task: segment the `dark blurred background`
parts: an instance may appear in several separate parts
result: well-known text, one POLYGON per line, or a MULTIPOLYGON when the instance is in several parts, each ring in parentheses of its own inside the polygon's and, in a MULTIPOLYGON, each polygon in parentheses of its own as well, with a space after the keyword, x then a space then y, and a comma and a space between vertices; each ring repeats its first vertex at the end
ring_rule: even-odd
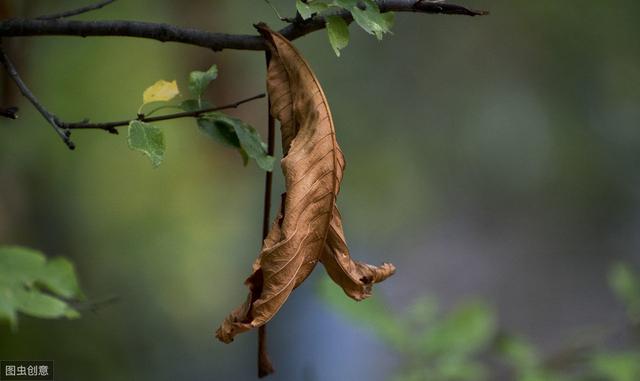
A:
MULTIPOLYGON (((467 298, 481 299, 495 310, 501 327, 524 335, 546 354, 562 349, 566 339, 585 326, 615 327, 624 324, 624 312, 607 287, 606 272, 615 259, 640 264, 640 30, 638 1, 463 1, 468 6, 492 11, 482 18, 397 14, 393 33, 380 42, 352 24, 350 45, 337 59, 322 31, 295 41, 314 69, 332 106, 338 137, 348 163, 339 201, 353 257, 372 263, 391 261, 399 268, 396 275, 373 289, 392 310, 401 310, 425 294, 437 298, 445 312, 467 298)), ((256 333, 241 334, 230 346, 218 342, 212 334, 221 321, 247 295, 243 282, 259 249, 264 175, 253 162, 245 169, 238 154, 208 139, 189 119, 162 123, 168 141, 165 163, 155 171, 141 154, 127 149, 126 134, 116 136, 97 131, 75 131, 76 152, 68 151, 37 112, 18 95, 2 73, 3 105, 19 104, 20 120, 0 120, 0 244, 20 244, 74 260, 86 295, 96 301, 116 294, 118 301, 93 312, 84 310, 82 320, 39 320, 22 316, 17 334, 0 326, 0 359, 53 359, 59 380, 251 380, 255 378, 256 333)), ((264 56, 258 52, 228 51, 216 53, 193 47, 129 38, 38 37, 13 39, 5 43, 26 81, 49 108, 65 120, 115 120, 134 116, 144 89, 159 79, 176 80, 184 90, 188 73, 217 63, 220 73, 206 97, 217 105, 264 92, 264 56)), ((316 285, 327 275, 319 266, 313 277, 297 290, 269 326, 269 347, 278 371, 271 380, 388 380, 395 376, 402 359, 370 332, 319 298, 316 285)), ((283 25, 263 1, 121 1, 79 19, 125 19, 164 22, 229 33, 255 33, 251 24, 262 20, 277 28, 283 25)), ((13 17, 38 15, 78 7, 84 1, 1 1, 13 17)), ((266 134, 266 105, 263 99, 231 112, 266 134)), ((293 0, 272 1, 286 16, 294 14, 293 0)), ((281 173, 276 169, 276 195, 282 191, 281 173)))

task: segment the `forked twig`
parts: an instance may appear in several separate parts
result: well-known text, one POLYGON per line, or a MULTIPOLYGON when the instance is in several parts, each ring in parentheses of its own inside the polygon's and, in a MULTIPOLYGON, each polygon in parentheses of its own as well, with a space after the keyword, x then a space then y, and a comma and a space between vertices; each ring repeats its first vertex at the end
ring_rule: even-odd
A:
POLYGON ((43 106, 20 77, 15 67, 0 45, 0 62, 5 68, 10 78, 14 81, 21 92, 35 107, 49 123, 67 146, 71 150, 75 149, 75 144, 70 139, 70 132, 60 127, 57 118, 43 106))

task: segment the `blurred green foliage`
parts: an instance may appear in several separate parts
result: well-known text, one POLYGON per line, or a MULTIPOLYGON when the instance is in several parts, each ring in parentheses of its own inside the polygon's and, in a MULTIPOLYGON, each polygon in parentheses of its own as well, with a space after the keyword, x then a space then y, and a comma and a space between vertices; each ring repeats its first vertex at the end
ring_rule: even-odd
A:
MULTIPOLYGON (((582 381, 595 380, 618 381, 636 381, 640 379, 640 340, 636 340, 626 351, 605 350, 606 338, 577 353, 570 349, 565 353, 559 353, 557 357, 543 358, 533 345, 521 336, 510 334, 499 328, 496 314, 490 306, 480 301, 466 302, 444 315, 439 312, 434 298, 423 298, 416 301, 403 313, 395 313, 377 296, 358 303, 346 298, 328 279, 320 284, 320 293, 323 299, 334 308, 358 323, 367 326, 381 339, 389 344, 401 355, 402 363, 399 373, 392 379, 396 381, 475 381, 500 379, 501 369, 495 364, 502 364, 512 375, 511 379, 519 381, 582 381)), ((639 283, 640 273, 624 263, 616 263, 612 268, 610 274, 611 287, 631 311, 640 303, 639 283)), ((634 320, 631 324, 631 329, 639 329, 638 322, 634 320)))
POLYGON ((35 250, 14 246, 0 246, 0 322, 7 320, 13 328, 17 328, 18 312, 38 318, 57 318, 61 317, 76 318, 80 315, 68 302, 81 299, 83 295, 80 289, 73 264, 66 259, 60 257, 47 260, 43 254, 35 250))
POLYGON ((609 277, 609 283, 611 288, 615 293, 619 300, 625 305, 628 316, 635 324, 640 324, 640 274, 636 273, 626 264, 619 262, 614 265, 610 270, 609 277))

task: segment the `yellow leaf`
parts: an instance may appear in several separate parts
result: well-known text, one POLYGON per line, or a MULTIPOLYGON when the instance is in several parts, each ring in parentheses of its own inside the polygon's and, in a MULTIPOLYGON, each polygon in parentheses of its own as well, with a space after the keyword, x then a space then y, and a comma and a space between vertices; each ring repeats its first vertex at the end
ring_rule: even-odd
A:
POLYGON ((179 94, 179 90, 177 84, 175 80, 171 82, 160 80, 153 85, 149 87, 144 91, 143 98, 143 104, 159 101, 168 101, 172 99, 179 94))

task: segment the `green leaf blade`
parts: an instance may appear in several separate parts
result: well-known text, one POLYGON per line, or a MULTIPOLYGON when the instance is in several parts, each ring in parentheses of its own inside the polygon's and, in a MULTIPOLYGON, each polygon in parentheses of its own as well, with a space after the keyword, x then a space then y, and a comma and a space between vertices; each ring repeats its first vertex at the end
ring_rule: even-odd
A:
POLYGON ((206 71, 194 71, 190 73, 189 78, 189 84, 188 86, 190 91, 193 96, 200 98, 204 92, 211 82, 217 78, 218 74, 218 70, 216 65, 214 64, 206 71))
POLYGON ((380 41, 384 34, 390 32, 394 22, 394 14, 391 12, 381 13, 379 8, 376 2, 372 0, 363 0, 365 7, 363 10, 356 6, 349 8, 357 24, 368 33, 376 36, 380 41))
POLYGON ((274 163, 274 158, 267 153, 266 146, 257 131, 253 127, 241 120, 219 112, 212 112, 204 115, 198 119, 198 125, 202 131, 214 139, 228 146, 238 149, 246 165, 247 157, 253 158, 261 169, 268 171, 272 171, 274 163))
POLYGON ((135 120, 130 122, 128 133, 128 144, 131 149, 139 151, 148 156, 154 168, 157 168, 162 162, 164 158, 165 146, 164 134, 160 129, 150 124, 135 120))
POLYGON ((340 54, 340 50, 345 48, 348 44, 349 40, 349 31, 348 26, 344 19, 338 16, 333 15, 326 17, 326 27, 330 43, 335 53, 339 58, 340 54))
POLYGON ((321 12, 327 9, 329 6, 328 4, 321 1, 315 0, 310 0, 306 2, 306 3, 300 0, 296 0, 296 8, 301 17, 305 20, 309 19, 313 14, 321 12))

